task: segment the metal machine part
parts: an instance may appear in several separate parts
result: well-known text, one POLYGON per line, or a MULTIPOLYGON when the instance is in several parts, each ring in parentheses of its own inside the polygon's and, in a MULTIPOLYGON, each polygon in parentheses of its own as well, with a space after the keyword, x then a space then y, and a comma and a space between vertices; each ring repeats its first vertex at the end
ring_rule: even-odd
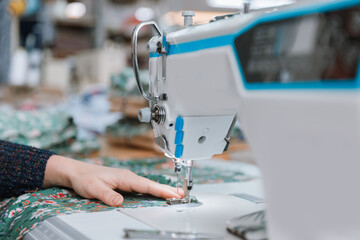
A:
POLYGON ((196 240, 199 239, 208 239, 206 240, 215 239, 224 239, 224 237, 219 235, 208 233, 199 233, 183 232, 161 231, 157 231, 143 230, 125 229, 125 234, 124 238, 131 239, 181 239, 185 240, 192 239, 196 240))
POLYGON ((177 192, 178 194, 179 182, 179 174, 181 171, 181 162, 176 159, 173 160, 175 164, 174 171, 177 176, 177 185, 176 183, 177 192))
POLYGON ((192 11, 184 11, 183 10, 182 15, 184 18, 184 25, 185 27, 192 26, 193 24, 193 16, 195 16, 195 13, 192 11))
POLYGON ((138 113, 138 117, 139 121, 145 123, 149 123, 151 120, 151 112, 150 108, 144 108, 140 109, 138 113))
MULTIPOLYGON (((164 108, 158 105, 155 105, 150 111, 150 108, 143 108, 139 110, 138 114, 138 118, 140 122, 149 123, 152 119, 155 123, 159 124, 163 124, 165 122, 166 116, 164 108)), ((166 98, 166 94, 163 94, 163 97, 160 99, 166 98)))
POLYGON ((155 138, 155 142, 159 147, 163 149, 167 149, 168 147, 168 145, 165 137, 163 136, 159 137, 157 137, 155 138))
POLYGON ((138 88, 140 92, 144 98, 151 102, 155 102, 155 104, 158 100, 158 98, 150 95, 150 94, 145 93, 144 89, 141 83, 138 64, 137 53, 138 48, 137 45, 138 35, 141 29, 145 26, 153 26, 156 32, 159 36, 163 36, 159 28, 155 22, 151 21, 149 22, 145 22, 141 23, 135 27, 134 31, 133 31, 131 44, 132 52, 132 60, 135 77, 137 84, 138 88))
POLYGON ((165 109, 162 107, 158 105, 155 105, 151 110, 151 120, 158 124, 163 124, 165 121, 166 116, 165 109))
POLYGON ((237 121, 237 117, 236 114, 232 122, 228 132, 225 138, 225 140, 227 143, 224 149, 224 152, 227 151, 230 144, 230 140, 232 131, 237 121))
POLYGON ((193 185, 193 180, 192 173, 193 161, 191 160, 187 160, 185 164, 185 172, 184 185, 183 187, 185 195, 183 199, 184 203, 189 203, 191 202, 191 198, 190 193, 192 189, 193 185))
POLYGON ((80 232, 73 228, 69 225, 60 219, 56 217, 52 217, 43 222, 42 222, 34 229, 25 235, 24 239, 27 240, 61 240, 59 239, 66 240, 71 240, 75 239, 80 240, 89 240, 91 239, 84 235, 80 232))
POLYGON ((185 176, 184 181, 184 191, 185 195, 183 199, 183 202, 186 203, 190 203, 191 199, 190 198, 190 191, 188 185, 188 180, 185 176))
POLYGON ((154 41, 150 40, 147 44, 146 46, 148 51, 148 52, 153 54, 157 52, 158 52, 158 44, 154 42, 156 41, 154 41))
POLYGON ((227 230, 231 233, 241 237, 241 239, 250 240, 264 240, 268 239, 266 231, 266 215, 265 211, 258 211, 244 216, 232 219, 227 221, 227 230))
POLYGON ((186 165, 185 168, 186 169, 185 172, 186 176, 185 174, 186 184, 186 188, 188 195, 186 195, 186 197, 190 197, 190 192, 192 189, 193 185, 193 181, 192 172, 193 162, 192 160, 188 160, 186 165))
POLYGON ((185 199, 172 198, 168 198, 170 199, 166 199, 167 204, 172 205, 177 205, 185 203, 187 203, 183 200, 185 199))
MULTIPOLYGON (((167 203, 171 205, 179 204, 190 203, 192 199, 191 198, 190 193, 193 187, 193 181, 192 172, 193 162, 192 160, 188 160, 184 165, 185 165, 185 176, 183 185, 183 189, 185 194, 184 198, 180 199, 173 198, 169 199, 167 199, 167 203)), ((178 161, 175 161, 175 172, 177 175, 177 177, 181 169, 181 166, 178 161)), ((176 179, 179 181, 179 178, 176 179)), ((178 187, 178 182, 177 185, 178 187)))
POLYGON ((174 169, 175 173, 180 173, 181 171, 181 164, 178 160, 174 160, 175 164, 175 168, 174 169))
POLYGON ((241 13, 242 12, 238 12, 234 13, 223 15, 213 17, 210 21, 210 22, 214 22, 219 20, 226 19, 233 17, 237 15, 240 15, 241 13))
POLYGON ((232 193, 234 194, 229 194, 236 197, 241 198, 248 201, 252 202, 256 204, 264 203, 265 201, 264 199, 257 196, 251 195, 252 194, 242 193, 232 193))
POLYGON ((199 201, 196 197, 192 196, 191 195, 189 199, 184 198, 180 199, 176 198, 172 198, 166 199, 167 204, 171 205, 175 205, 186 204, 186 207, 198 207, 202 205, 203 205, 203 203, 199 201))
POLYGON ((251 0, 245 0, 243 4, 243 10, 244 14, 251 12, 250 11, 250 6, 251 0))

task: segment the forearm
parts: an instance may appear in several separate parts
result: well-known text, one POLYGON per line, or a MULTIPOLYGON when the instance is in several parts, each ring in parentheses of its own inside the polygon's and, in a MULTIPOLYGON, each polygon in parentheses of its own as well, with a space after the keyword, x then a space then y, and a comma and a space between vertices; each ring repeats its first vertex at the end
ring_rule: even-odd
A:
POLYGON ((91 164, 86 163, 72 159, 57 155, 51 156, 47 162, 44 179, 43 186, 45 188, 56 186, 61 186, 65 187, 72 188, 72 179, 77 175, 89 168, 91 164))
POLYGON ((0 197, 6 197, 19 195, 28 192, 35 191, 38 189, 42 188, 44 177, 47 160, 54 154, 53 152, 8 142, 4 141, 0 141, 0 197))

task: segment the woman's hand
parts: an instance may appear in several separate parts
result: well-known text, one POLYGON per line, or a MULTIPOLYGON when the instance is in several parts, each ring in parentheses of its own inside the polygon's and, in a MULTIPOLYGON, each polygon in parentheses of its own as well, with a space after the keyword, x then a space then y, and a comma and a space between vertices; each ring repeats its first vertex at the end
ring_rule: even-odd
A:
POLYGON ((139 176, 129 170, 113 168, 95 165, 56 155, 52 155, 47 162, 43 187, 46 188, 54 186, 62 186, 71 188, 80 195, 85 198, 96 198, 111 206, 119 206, 123 203, 123 199, 122 195, 115 191, 115 189, 128 192, 137 192, 152 195, 163 198, 182 198, 184 194, 181 188, 178 195, 176 188, 154 182, 148 179, 139 176))

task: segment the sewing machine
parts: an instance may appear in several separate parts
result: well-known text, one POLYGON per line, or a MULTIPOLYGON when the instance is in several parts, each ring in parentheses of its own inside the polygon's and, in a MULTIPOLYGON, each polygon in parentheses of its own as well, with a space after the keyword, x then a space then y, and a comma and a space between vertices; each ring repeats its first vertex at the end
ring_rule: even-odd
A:
POLYGON ((149 102, 149 108, 140 110, 139 119, 143 122, 151 122, 157 144, 167 156, 175 161, 175 173, 179 172, 180 164, 186 167, 184 187, 187 196, 178 203, 189 203, 192 186, 191 168, 193 160, 207 159, 228 149, 231 130, 238 117, 263 175, 267 202, 268 235, 272 239, 359 239, 360 209, 360 192, 355 190, 360 181, 359 166, 360 126, 359 122, 360 88, 360 0, 345 0, 319 1, 303 1, 293 5, 267 11, 260 11, 215 18, 211 23, 197 26, 192 25, 193 12, 184 12, 184 29, 173 32, 162 31, 155 22, 141 23, 135 28, 132 41, 134 70, 140 92, 149 102), (137 36, 143 26, 152 26, 157 34, 147 43, 150 55, 149 66, 149 91, 145 92, 139 78, 137 56, 137 36))

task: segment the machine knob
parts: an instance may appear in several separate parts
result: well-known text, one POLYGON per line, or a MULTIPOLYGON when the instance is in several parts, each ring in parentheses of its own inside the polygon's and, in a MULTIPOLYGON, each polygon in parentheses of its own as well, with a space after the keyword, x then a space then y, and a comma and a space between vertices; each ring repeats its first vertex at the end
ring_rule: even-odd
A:
POLYGON ((184 26, 187 27, 193 25, 193 16, 195 16, 195 15, 194 11, 184 11, 183 10, 182 15, 184 18, 184 26))
POLYGON ((149 123, 151 119, 151 110, 148 108, 144 108, 140 109, 138 113, 138 117, 139 121, 145 123, 149 123))
POLYGON ((244 0, 243 5, 243 13, 245 14, 250 12, 250 8, 251 0, 244 0))
POLYGON ((151 53, 156 53, 158 48, 157 44, 153 41, 151 39, 147 44, 147 48, 150 54, 151 53))

